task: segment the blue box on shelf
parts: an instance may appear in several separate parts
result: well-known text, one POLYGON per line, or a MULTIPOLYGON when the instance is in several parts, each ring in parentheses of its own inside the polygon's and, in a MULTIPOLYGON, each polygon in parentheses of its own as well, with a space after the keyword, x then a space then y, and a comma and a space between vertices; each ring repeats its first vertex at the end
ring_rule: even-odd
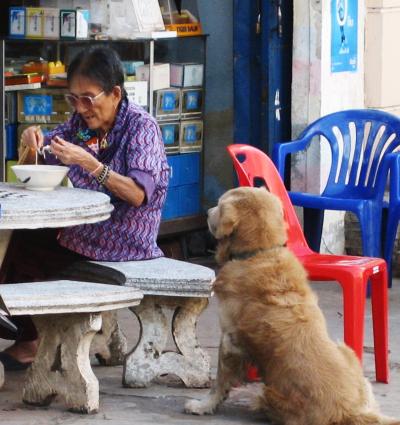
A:
POLYGON ((200 196, 200 154, 195 153, 190 154, 172 155, 167 157, 170 168, 170 178, 166 201, 162 213, 162 218, 164 220, 193 215, 197 214, 201 211, 200 196))
POLYGON ((6 151, 5 160, 12 160, 17 158, 17 143, 18 145, 17 138, 17 124, 6 124, 5 128, 6 136, 6 151))
POLYGON ((25 21, 26 23, 26 11, 25 7, 9 7, 9 36, 12 38, 25 38, 26 30, 25 21))

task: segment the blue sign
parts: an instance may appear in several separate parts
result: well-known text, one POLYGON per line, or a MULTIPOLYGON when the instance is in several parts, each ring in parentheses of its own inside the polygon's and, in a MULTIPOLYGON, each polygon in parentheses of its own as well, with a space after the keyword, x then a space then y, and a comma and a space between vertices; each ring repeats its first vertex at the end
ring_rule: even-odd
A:
POLYGON ((25 115, 51 115, 53 110, 53 99, 51 95, 37 95, 34 94, 30 95, 25 95, 23 99, 23 109, 25 115))
POLYGON ((353 72, 357 71, 358 37, 358 0, 331 0, 331 72, 344 72, 348 71, 353 72))

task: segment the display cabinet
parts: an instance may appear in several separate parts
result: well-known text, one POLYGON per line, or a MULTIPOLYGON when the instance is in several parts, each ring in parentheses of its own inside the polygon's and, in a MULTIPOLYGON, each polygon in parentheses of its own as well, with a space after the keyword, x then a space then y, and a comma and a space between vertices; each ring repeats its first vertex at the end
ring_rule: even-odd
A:
MULTIPOLYGON (((201 206, 203 187, 203 137, 204 99, 205 95, 206 35, 157 39, 111 40, 82 40, 26 39, 10 38, 3 35, 0 44, 0 66, 2 82, 0 86, 0 122, 2 126, 0 145, 0 179, 5 182, 7 175, 7 161, 15 159, 17 146, 9 141, 18 139, 19 132, 28 124, 20 116, 21 111, 14 112, 15 105, 9 98, 28 95, 26 91, 11 95, 4 83, 4 72, 6 68, 6 61, 10 58, 17 58, 23 61, 33 57, 40 57, 49 61, 61 60, 67 65, 78 50, 93 44, 110 46, 118 52, 122 60, 131 65, 140 61, 147 65, 149 74, 147 90, 147 108, 157 119, 162 131, 171 170, 171 177, 167 200, 163 213, 163 220, 160 233, 167 234, 193 230, 204 226, 205 221, 201 206), (201 79, 202 84, 186 87, 174 87, 155 90, 157 63, 201 64, 204 73, 201 79), (168 114, 168 108, 173 112, 168 114)), ((44 129, 57 124, 60 120, 59 111, 46 112, 46 117, 41 125, 44 129)), ((58 89, 46 88, 46 95, 51 96, 56 95, 58 89)), ((64 118, 68 119, 68 112, 64 111, 64 118)), ((200 78, 194 74, 190 78, 200 78)), ((179 73, 173 78, 179 78, 179 73)))

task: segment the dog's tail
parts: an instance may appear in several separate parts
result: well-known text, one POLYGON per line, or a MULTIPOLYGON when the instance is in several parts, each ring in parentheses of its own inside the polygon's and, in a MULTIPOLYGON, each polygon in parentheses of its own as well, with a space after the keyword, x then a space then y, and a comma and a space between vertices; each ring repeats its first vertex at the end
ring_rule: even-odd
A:
POLYGON ((372 412, 368 413, 364 413, 359 415, 355 415, 347 418, 342 423, 341 421, 340 425, 400 425, 400 420, 388 417, 372 412))

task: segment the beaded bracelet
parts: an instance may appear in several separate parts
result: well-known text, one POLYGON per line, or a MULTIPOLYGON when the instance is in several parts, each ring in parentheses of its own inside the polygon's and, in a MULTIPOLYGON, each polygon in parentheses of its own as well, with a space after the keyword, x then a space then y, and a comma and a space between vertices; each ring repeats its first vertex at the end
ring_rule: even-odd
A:
POLYGON ((107 165, 103 165, 103 169, 98 177, 96 177, 97 182, 100 184, 104 184, 109 175, 109 168, 107 165))

